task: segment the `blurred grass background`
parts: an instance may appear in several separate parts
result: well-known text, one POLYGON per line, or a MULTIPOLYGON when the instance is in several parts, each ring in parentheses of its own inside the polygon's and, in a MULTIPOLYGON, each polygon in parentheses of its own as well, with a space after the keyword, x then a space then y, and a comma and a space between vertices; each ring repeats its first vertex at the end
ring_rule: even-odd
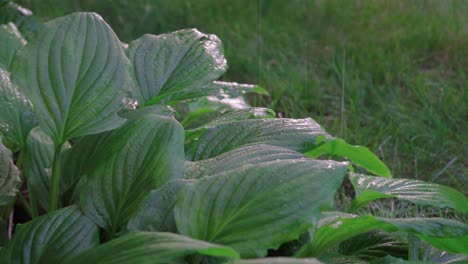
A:
POLYGON ((128 42, 146 33, 158 34, 192 27, 206 33, 216 34, 223 41, 227 60, 230 66, 224 80, 258 84, 270 90, 271 98, 252 98, 253 104, 273 108, 283 117, 299 118, 309 116, 321 123, 329 132, 351 143, 366 146, 379 155, 390 168, 395 177, 416 178, 450 185, 467 194, 468 181, 465 176, 467 161, 467 116, 465 91, 468 85, 468 0, 382 0, 352 1, 340 0, 199 0, 195 1, 179 0, 70 0, 22 0, 18 2, 46 20, 76 11, 92 11, 101 14, 123 41, 128 42))

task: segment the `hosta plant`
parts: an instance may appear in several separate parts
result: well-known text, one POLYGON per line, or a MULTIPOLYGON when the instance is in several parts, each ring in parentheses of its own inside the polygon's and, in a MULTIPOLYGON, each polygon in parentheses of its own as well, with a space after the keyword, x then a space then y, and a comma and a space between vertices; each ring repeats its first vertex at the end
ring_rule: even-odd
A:
POLYGON ((368 206, 377 200, 409 202, 413 205, 450 210, 462 214, 468 211, 467 200, 462 194, 448 187, 416 180, 394 179, 385 165, 369 149, 349 145, 344 141, 330 135, 312 119, 275 118, 273 110, 252 107, 243 99, 246 93, 266 94, 265 90, 258 86, 219 81, 227 66, 220 40, 215 36, 190 29, 159 35, 145 35, 127 44, 123 43, 99 15, 92 13, 76 13, 41 24, 24 38, 13 21, 0 26, 0 125, 2 141, 0 147, 1 263, 199 263, 391 263, 417 260, 443 262, 465 261, 468 253, 468 226, 463 222, 441 218, 384 218, 365 213, 368 206))

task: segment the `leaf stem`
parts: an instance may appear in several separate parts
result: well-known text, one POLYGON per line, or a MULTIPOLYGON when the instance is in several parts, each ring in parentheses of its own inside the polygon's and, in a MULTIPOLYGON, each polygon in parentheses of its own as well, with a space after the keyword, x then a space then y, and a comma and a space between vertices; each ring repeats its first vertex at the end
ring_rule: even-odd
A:
POLYGON ((31 211, 31 217, 34 218, 38 216, 37 203, 34 192, 33 191, 29 182, 30 181, 27 181, 27 185, 29 196, 30 205, 31 211))
POLYGON ((21 173, 20 175, 21 181, 26 181, 27 189, 28 189, 29 203, 26 198, 21 191, 19 193, 21 202, 23 203, 24 207, 28 213, 31 218, 36 218, 39 214, 37 210, 37 204, 36 199, 32 191, 31 190, 31 186, 29 183, 29 179, 26 179, 26 177, 24 171, 24 160, 29 158, 24 156, 28 155, 26 148, 23 148, 16 162, 16 166, 20 169, 21 173))
POLYGON ((20 192, 19 190, 18 195, 19 199, 20 199, 22 204, 24 208, 28 214, 28 215, 32 217, 32 210, 27 200, 24 196, 21 190, 20 192))
POLYGON ((11 240, 13 234, 14 220, 14 205, 11 209, 10 216, 9 214, 8 231, 8 239, 11 240))
MULTIPOLYGON (((29 198, 28 209, 29 212, 31 217, 34 218, 38 216, 37 203, 36 198, 35 200, 35 195, 33 192, 30 184, 28 175, 26 175, 26 171, 28 171, 23 168, 24 157, 26 154, 26 160, 28 160, 28 157, 29 153, 26 149, 28 148, 23 148, 23 150, 20 154, 17 161, 17 166, 21 171, 21 180, 26 182, 28 193, 29 198)), ((20 199, 24 202, 22 203, 27 202, 25 198, 23 196, 22 199, 20 199)))
POLYGON ((57 208, 59 197, 59 193, 60 171, 60 166, 62 153, 62 149, 63 143, 56 145, 54 155, 54 157, 52 169, 52 173, 50 191, 50 195, 49 212, 54 212, 57 208))

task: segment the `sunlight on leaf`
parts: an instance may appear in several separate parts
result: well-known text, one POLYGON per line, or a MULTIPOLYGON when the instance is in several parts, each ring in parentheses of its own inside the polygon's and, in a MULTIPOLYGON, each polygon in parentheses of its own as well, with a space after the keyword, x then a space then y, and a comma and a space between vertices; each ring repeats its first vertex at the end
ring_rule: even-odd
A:
POLYGON ((390 178, 392 177, 390 171, 384 163, 373 153, 365 147, 361 146, 354 146, 350 145, 343 140, 338 138, 336 138, 326 142, 322 145, 304 154, 304 155, 312 158, 316 158, 324 154, 327 154, 332 156, 336 155, 344 157, 354 163, 370 172, 380 176, 390 178))
POLYGON ((468 200, 463 194, 449 187, 433 183, 409 179, 389 179, 353 173, 350 173, 349 178, 353 185, 356 191, 356 197, 353 201, 349 210, 351 212, 355 211, 360 208, 377 199, 386 198, 395 198, 411 202, 416 204, 446 208, 452 208, 461 212, 468 212, 468 200))

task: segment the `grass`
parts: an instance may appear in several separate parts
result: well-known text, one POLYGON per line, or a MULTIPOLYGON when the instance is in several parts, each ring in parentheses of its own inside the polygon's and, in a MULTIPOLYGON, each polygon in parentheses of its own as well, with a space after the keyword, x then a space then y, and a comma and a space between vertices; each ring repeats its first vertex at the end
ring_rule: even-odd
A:
POLYGON ((254 104, 274 108, 280 116, 297 118, 309 116, 314 118, 330 132, 352 143, 367 146, 386 162, 396 177, 415 178, 450 185, 467 194, 468 181, 465 176, 467 151, 466 92, 468 80, 468 2, 455 0, 447 1, 427 0, 423 1, 389 0, 374 1, 296 0, 287 1, 275 0, 256 1, 206 0, 191 1, 179 0, 58 1, 22 0, 21 4, 31 9, 38 15, 48 19, 75 11, 95 11, 105 18, 123 41, 130 41, 145 33, 158 34, 184 28, 195 27, 204 32, 218 35, 224 42, 225 52, 230 68, 224 79, 241 82, 260 84, 271 92, 271 98, 252 98, 254 104))

